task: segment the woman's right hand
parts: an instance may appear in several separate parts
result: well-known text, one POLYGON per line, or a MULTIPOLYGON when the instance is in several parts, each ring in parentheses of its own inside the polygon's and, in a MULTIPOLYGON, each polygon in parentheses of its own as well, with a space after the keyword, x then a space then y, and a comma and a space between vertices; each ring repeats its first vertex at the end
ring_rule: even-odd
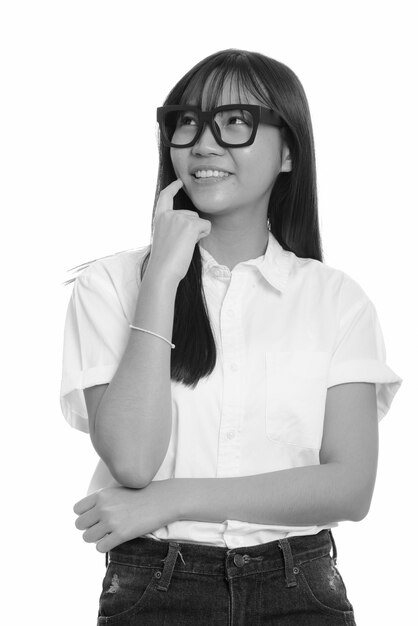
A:
POLYGON ((176 179, 160 192, 155 212, 151 251, 148 267, 152 267, 156 271, 179 282, 184 278, 190 265, 196 243, 202 238, 208 235, 211 229, 211 222, 205 219, 201 219, 196 211, 186 210, 173 210, 173 197, 184 184, 180 179, 176 179))

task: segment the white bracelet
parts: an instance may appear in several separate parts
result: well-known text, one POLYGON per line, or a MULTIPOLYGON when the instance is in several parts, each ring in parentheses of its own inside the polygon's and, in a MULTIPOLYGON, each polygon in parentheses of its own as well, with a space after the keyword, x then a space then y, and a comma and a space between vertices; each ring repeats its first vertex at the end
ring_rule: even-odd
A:
POLYGON ((153 335, 159 337, 168 343, 171 347, 173 350, 175 347, 175 345, 169 341, 169 340, 162 336, 154 332, 147 330, 146 329, 137 327, 130 324, 130 328, 131 328, 145 332, 153 335))

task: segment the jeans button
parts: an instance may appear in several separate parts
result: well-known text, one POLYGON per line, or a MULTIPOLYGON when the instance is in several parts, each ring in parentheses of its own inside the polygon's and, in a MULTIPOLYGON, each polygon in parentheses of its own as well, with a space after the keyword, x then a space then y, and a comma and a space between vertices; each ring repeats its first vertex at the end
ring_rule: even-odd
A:
POLYGON ((243 555, 239 554, 236 554, 234 557, 234 562, 237 567, 241 567, 243 566, 245 561, 243 555))

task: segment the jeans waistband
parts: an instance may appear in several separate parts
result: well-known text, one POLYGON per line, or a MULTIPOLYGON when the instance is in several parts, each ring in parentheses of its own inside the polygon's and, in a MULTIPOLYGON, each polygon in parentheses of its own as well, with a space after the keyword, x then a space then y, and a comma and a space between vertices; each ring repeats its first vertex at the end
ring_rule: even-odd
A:
POLYGON ((154 540, 147 537, 138 537, 117 546, 106 553, 106 565, 111 561, 142 567, 171 569, 175 567, 185 572, 215 574, 233 576, 242 574, 244 570, 246 574, 259 571, 265 571, 270 568, 284 568, 288 587, 296 584, 297 564, 328 554, 332 546, 334 563, 336 563, 337 551, 331 529, 325 529, 314 535, 294 536, 257 545, 232 548, 212 546, 174 541, 154 540))

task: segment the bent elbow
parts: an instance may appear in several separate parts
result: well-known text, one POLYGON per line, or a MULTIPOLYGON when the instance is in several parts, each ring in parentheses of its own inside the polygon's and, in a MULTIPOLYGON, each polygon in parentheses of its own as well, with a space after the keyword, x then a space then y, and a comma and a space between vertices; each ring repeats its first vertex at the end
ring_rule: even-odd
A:
POLYGON ((110 469, 113 476, 121 485, 128 488, 139 489, 145 488, 152 481, 148 477, 141 473, 130 468, 123 467, 121 468, 114 468, 110 469))
POLYGON ((374 490, 375 476, 370 477, 364 476, 364 472, 360 474, 351 468, 344 468, 342 475, 342 480, 340 484, 341 506, 346 520, 358 522, 364 519, 369 512, 371 505, 374 490))
POLYGON ((368 508, 358 509, 353 510, 349 518, 349 521, 358 522, 363 520, 367 515, 369 511, 369 506, 368 508))
POLYGON ((354 521, 360 521, 364 519, 368 514, 370 510, 372 500, 373 492, 373 488, 367 490, 365 494, 363 492, 363 497, 359 499, 355 517, 354 521))
POLYGON ((348 514, 347 519, 350 521, 358 522, 362 520, 366 517, 369 512, 371 504, 372 494, 368 493, 366 494, 357 494, 356 497, 351 497, 348 506, 348 514))

